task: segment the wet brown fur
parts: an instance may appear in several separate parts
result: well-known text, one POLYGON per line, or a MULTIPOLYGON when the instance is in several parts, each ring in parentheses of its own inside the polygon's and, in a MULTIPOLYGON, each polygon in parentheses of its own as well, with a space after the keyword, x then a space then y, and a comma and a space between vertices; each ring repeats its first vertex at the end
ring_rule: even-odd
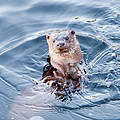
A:
MULTIPOLYGON (((57 91, 65 91, 65 89, 69 87, 72 84, 74 87, 74 89, 79 88, 81 87, 79 82, 81 78, 82 77, 78 75, 79 69, 79 67, 77 66, 82 59, 82 55, 79 43, 77 39, 74 31, 70 31, 64 35, 64 32, 67 32, 62 30, 63 31, 56 31, 50 34, 51 35, 46 35, 47 43, 48 41, 49 51, 50 59, 49 63, 49 67, 47 71, 43 74, 43 81, 49 85, 57 91), (59 39, 58 41, 59 36, 63 33, 63 37, 67 35, 68 35, 69 39, 69 41, 65 41, 64 39, 64 44, 66 44, 62 47, 57 47, 57 44, 59 44, 59 39), (51 83, 52 81, 52 85, 51 83)), ((57 92, 59 93, 55 93, 57 97, 58 96, 62 94, 61 93, 57 92)), ((63 93, 62 95, 64 96, 63 93)))

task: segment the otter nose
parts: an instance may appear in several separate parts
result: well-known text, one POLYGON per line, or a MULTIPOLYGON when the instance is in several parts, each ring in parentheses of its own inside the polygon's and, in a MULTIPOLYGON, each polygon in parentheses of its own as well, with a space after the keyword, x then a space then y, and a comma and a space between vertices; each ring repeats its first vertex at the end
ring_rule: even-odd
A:
POLYGON ((66 44, 62 43, 58 43, 57 45, 58 47, 62 47, 66 44))

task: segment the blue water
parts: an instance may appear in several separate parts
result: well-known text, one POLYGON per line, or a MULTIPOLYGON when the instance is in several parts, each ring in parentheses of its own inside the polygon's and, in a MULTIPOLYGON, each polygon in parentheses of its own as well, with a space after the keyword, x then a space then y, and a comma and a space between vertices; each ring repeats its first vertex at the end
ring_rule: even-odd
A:
POLYGON ((0 3, 0 120, 69 120, 120 120, 120 1, 118 0, 60 0, 62 1, 54 0, 36 0, 1 0, 0 3), (88 78, 85 85, 83 89, 79 95, 75 94, 72 95, 72 100, 63 102, 57 100, 55 96, 49 92, 47 86, 40 82, 37 86, 33 84, 31 79, 39 80, 41 77, 43 72, 42 70, 44 66, 47 62, 46 61, 48 54, 48 46, 45 37, 46 34, 59 29, 71 29, 75 30, 78 40, 79 40, 84 59, 87 65, 88 73, 88 78))

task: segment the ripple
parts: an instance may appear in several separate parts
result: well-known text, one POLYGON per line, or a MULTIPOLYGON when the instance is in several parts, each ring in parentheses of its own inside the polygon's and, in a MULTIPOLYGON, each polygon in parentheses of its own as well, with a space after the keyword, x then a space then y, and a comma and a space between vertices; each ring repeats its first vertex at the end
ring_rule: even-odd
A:
POLYGON ((8 118, 9 119, 22 120, 31 120, 44 119, 48 120, 57 119, 76 119, 74 120, 80 119, 89 120, 93 119, 96 120, 100 119, 109 120, 120 119, 119 113, 120 87, 120 47, 119 43, 120 39, 119 35, 120 31, 119 22, 120 24, 120 0, 105 1, 89 0, 79 1, 75 0, 73 1, 63 0, 59 1, 55 0, 51 1, 50 0, 44 1, 40 0, 36 1, 31 0, 31 1, 24 0, 20 1, 15 1, 7 0, 5 1, 0 1, 0 27, 1 25, 0 36, 0 116, 2 120, 7 120, 7 116, 8 114, 12 114, 12 118, 8 118), (47 86, 41 83, 37 86, 31 83, 31 79, 39 80, 41 78, 43 66, 47 63, 46 61, 48 54, 48 46, 45 37, 46 34, 59 29, 63 29, 65 28, 69 29, 73 29, 76 31, 77 37, 80 43, 81 48, 88 70, 88 79, 85 83, 84 90, 77 94, 72 94, 72 101, 62 102, 57 100, 53 94, 50 94, 49 90, 47 86))

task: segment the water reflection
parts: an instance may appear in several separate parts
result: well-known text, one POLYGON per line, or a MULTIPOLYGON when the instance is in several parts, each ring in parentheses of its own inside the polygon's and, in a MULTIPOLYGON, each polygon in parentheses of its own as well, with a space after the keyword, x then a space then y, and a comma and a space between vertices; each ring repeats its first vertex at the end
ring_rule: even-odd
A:
POLYGON ((119 111, 120 87, 120 57, 119 32, 120 14, 119 16, 120 0, 105 1, 103 0, 99 1, 95 0, 73 1, 64 0, 60 1, 55 0, 51 1, 50 0, 44 1, 35 1, 31 0, 29 1, 25 0, 17 1, 6 0, 4 1, 0 1, 0 27, 1 25, 0 34, 0 119, 3 120, 11 119, 20 120, 44 119, 49 120, 57 119, 57 120, 61 119, 65 120, 70 119, 80 120, 102 119, 106 120, 113 119, 120 119, 119 111), (56 98, 55 94, 51 94, 51 88, 41 82, 40 81, 39 85, 34 85, 31 81, 34 79, 39 81, 42 76, 43 70, 42 72, 43 67, 47 64, 46 60, 48 55, 48 48, 47 43, 45 39, 45 34, 50 33, 57 29, 62 29, 64 28, 71 29, 75 29, 81 47, 83 56, 88 68, 88 79, 85 84, 83 90, 77 94, 78 92, 72 93, 72 101, 67 100, 63 102, 56 98), (8 118, 8 114, 10 115, 8 118))

